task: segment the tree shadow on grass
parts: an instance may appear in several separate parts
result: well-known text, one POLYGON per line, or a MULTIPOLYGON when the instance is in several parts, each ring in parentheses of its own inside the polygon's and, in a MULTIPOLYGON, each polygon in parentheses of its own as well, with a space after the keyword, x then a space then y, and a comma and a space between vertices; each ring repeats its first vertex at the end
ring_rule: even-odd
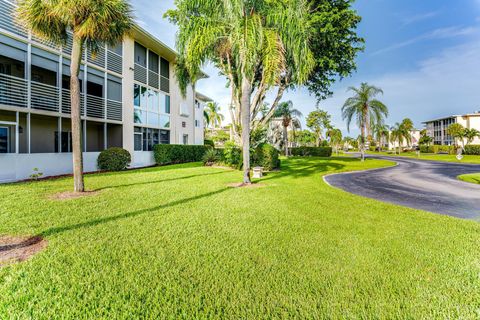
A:
MULTIPOLYGON (((281 168, 281 172, 270 174, 265 178, 261 180, 263 181, 277 179, 285 177, 299 178, 303 178, 317 174, 322 173, 338 171, 342 170, 346 165, 339 163, 333 161, 341 159, 323 158, 289 158, 288 160, 283 162, 281 168)), ((344 162, 359 162, 355 159, 344 159, 347 160, 344 162)), ((342 158, 341 161, 344 161, 342 158)))
POLYGON ((39 236, 46 237, 74 230, 92 227, 102 224, 120 220, 135 217, 146 214, 154 212, 158 210, 165 209, 183 204, 204 198, 207 198, 224 192, 232 188, 223 188, 218 190, 196 196, 184 199, 174 201, 160 205, 152 207, 129 212, 123 214, 96 219, 76 224, 66 226, 56 227, 50 228, 40 233, 39 236))
POLYGON ((185 180, 198 177, 208 176, 222 174, 226 173, 228 171, 220 171, 222 172, 217 172, 202 174, 191 175, 173 178, 163 179, 160 180, 146 181, 131 183, 115 185, 112 185, 94 189, 94 191, 99 191, 107 189, 119 188, 136 186, 143 185, 156 184, 166 182, 185 180))

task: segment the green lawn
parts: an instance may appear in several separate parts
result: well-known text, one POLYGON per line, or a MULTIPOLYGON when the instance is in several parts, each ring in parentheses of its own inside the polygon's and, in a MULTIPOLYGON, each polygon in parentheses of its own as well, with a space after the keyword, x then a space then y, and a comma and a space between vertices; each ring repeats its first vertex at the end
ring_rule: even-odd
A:
MULTIPOLYGON (((456 159, 456 155, 436 154, 422 154, 418 158, 415 152, 406 152, 399 155, 401 156, 414 158, 422 160, 428 160, 441 161, 461 163, 469 163, 480 164, 480 156, 474 155, 465 155, 463 159, 460 161, 456 159)), ((398 154, 394 154, 385 152, 369 152, 367 153, 372 155, 393 156, 399 156, 398 154)))
POLYGON ((472 174, 460 175, 458 178, 461 180, 472 183, 480 184, 480 173, 475 173, 477 174, 472 174))
POLYGON ((28 261, 0 269, 0 318, 50 319, 55 318, 124 318, 228 318, 232 319, 293 318, 391 319, 396 318, 447 318, 478 319, 480 310, 480 224, 404 208, 348 194, 326 185, 321 177, 329 173, 391 165, 386 161, 372 160, 361 163, 356 159, 341 158, 329 160, 312 158, 284 161, 282 172, 269 174, 258 188, 228 188, 227 184, 241 180, 241 172, 192 164, 87 176, 86 183, 90 189, 102 190, 97 196, 65 201, 48 200, 48 196, 71 188, 71 178, 0 186, 0 234, 42 234, 49 240, 47 249, 28 261))

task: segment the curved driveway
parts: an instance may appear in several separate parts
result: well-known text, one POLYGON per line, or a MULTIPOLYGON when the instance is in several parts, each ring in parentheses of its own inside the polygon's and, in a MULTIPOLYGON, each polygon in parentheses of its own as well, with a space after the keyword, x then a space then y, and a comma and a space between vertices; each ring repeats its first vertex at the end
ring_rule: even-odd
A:
POLYGON ((355 194, 383 201, 432 212, 468 219, 480 220, 480 185, 473 184, 457 180, 458 175, 480 172, 480 165, 463 164, 418 160, 400 157, 374 157, 394 161, 399 165, 393 167, 367 171, 338 174, 325 177, 326 182, 333 186, 355 194))

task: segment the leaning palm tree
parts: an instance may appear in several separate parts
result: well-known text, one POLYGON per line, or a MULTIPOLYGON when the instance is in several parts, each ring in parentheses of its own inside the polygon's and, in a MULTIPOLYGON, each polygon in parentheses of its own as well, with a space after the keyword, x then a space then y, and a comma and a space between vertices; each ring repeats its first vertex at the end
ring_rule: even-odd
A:
POLYGON ((205 107, 204 112, 206 113, 207 125, 211 127, 212 128, 216 128, 221 126, 221 123, 224 119, 224 115, 220 113, 220 106, 215 102, 208 102, 205 107))
POLYGON ((400 124, 400 126, 403 137, 407 143, 407 147, 411 147, 412 141, 412 132, 414 129, 414 125, 412 120, 408 118, 404 118, 400 124))
POLYGON ((361 132, 360 147, 362 162, 365 158, 365 145, 366 139, 370 132, 372 123, 382 123, 384 119, 388 116, 388 108, 381 102, 374 98, 378 95, 384 93, 381 89, 363 82, 359 88, 350 87, 348 90, 354 92, 354 96, 347 99, 342 108, 342 117, 347 123, 347 129, 350 130, 350 125, 354 117, 356 118, 356 123, 361 132))
POLYGON ((299 117, 302 117, 302 113, 298 110, 293 107, 292 101, 287 101, 285 102, 281 102, 278 106, 274 114, 274 118, 282 119, 283 133, 284 147, 286 156, 289 156, 288 139, 288 128, 291 127, 297 128, 299 124, 299 117))
POLYGON ((179 27, 176 44, 179 55, 177 66, 177 77, 183 95, 188 84, 196 82, 201 72, 200 67, 207 61, 211 61, 227 79, 231 94, 232 107, 230 109, 232 119, 241 119, 231 127, 236 136, 240 130, 243 153, 243 184, 250 184, 250 136, 252 115, 262 99, 273 87, 281 85, 286 81, 293 86, 305 83, 314 66, 315 62, 309 44, 310 37, 309 26, 309 2, 305 0, 289 0, 275 1, 259 0, 255 1, 239 0, 220 1, 216 0, 175 0, 176 9, 167 11, 166 16, 179 27))
POLYGON ((395 146, 395 143, 398 143, 398 150, 399 156, 401 153, 401 145, 403 144, 404 138, 404 131, 400 123, 396 123, 390 130, 390 139, 394 144, 394 151, 396 155, 397 149, 395 146))
POLYGON ((72 142, 74 187, 75 192, 84 192, 83 167, 80 108, 80 83, 78 78, 84 45, 95 54, 102 44, 116 45, 131 28, 133 23, 131 8, 128 2, 124 0, 48 0, 20 0, 18 4, 18 16, 20 20, 27 28, 40 37, 61 45, 66 45, 70 31, 72 35, 72 48, 70 68, 70 85, 72 142))

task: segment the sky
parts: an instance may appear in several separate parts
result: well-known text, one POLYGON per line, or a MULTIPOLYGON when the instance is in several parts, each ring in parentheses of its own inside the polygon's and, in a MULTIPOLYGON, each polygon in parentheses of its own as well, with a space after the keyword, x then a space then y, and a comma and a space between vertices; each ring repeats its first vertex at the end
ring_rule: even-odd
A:
MULTIPOLYGON (((386 123, 392 125, 407 117, 412 119, 418 128, 423 128, 422 122, 435 118, 457 114, 471 113, 480 109, 480 0, 357 0, 354 4, 354 8, 363 19, 357 31, 366 41, 366 49, 357 58, 358 70, 349 77, 335 83, 332 87, 333 96, 317 104, 315 98, 302 88, 285 93, 283 100, 291 100, 296 108, 303 113, 303 124, 308 113, 318 107, 329 112, 332 116, 333 125, 352 137, 359 134, 353 123, 348 133, 347 127, 341 116, 341 108, 344 102, 351 94, 346 89, 351 86, 358 86, 364 81, 383 89, 384 95, 378 98, 388 106, 390 113, 386 123)), ((164 11, 174 7, 173 0, 131 0, 137 21, 140 25, 168 45, 175 48, 176 27, 163 18, 164 11)), ((212 65, 207 65, 202 69, 211 77, 198 82, 196 89, 219 103, 228 124, 229 120, 227 107, 230 101, 229 90, 225 86, 226 81, 212 65)))

